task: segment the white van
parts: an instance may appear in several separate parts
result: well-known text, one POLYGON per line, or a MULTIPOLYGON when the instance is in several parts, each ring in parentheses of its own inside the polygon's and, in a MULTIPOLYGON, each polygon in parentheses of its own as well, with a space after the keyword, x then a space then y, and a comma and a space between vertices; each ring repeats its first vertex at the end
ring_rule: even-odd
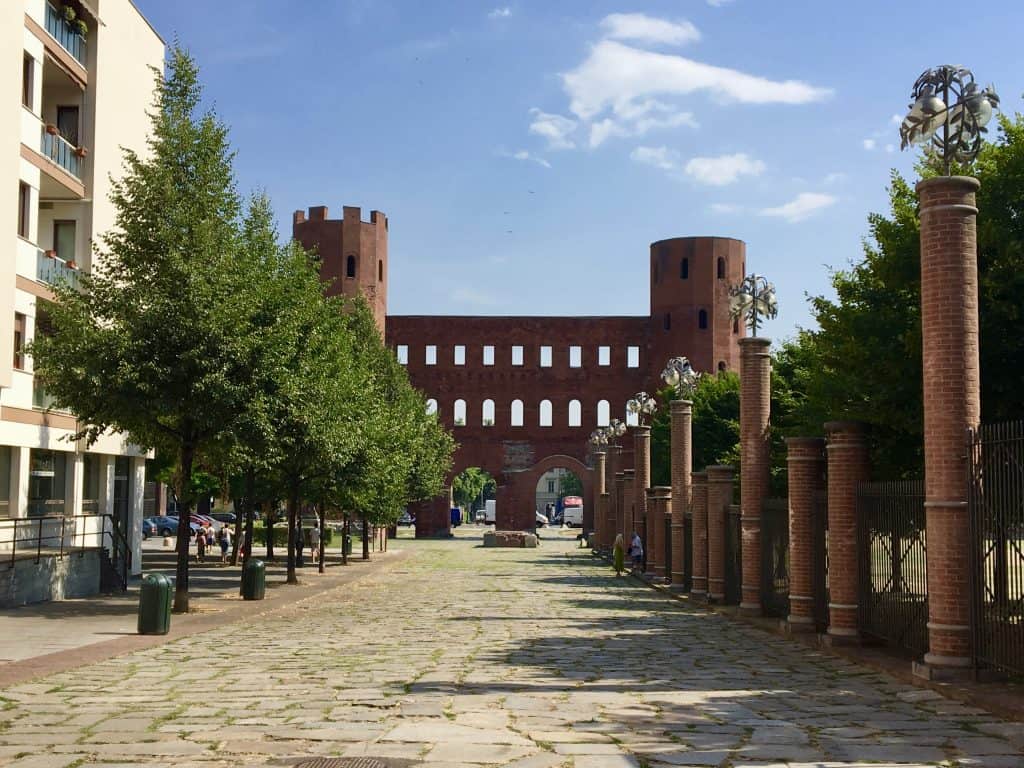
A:
POLYGON ((496 500, 485 500, 484 520, 485 524, 496 524, 496 500))
POLYGON ((583 523, 583 498, 576 496, 566 496, 563 501, 563 524, 567 527, 582 527, 583 523))

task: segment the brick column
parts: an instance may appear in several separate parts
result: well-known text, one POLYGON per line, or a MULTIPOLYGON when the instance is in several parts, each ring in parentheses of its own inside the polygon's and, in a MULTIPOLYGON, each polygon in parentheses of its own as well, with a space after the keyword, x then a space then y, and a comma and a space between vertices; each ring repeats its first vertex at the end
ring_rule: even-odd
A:
POLYGON ((608 501, 605 507, 605 513, 608 525, 603 534, 601 540, 604 550, 611 553, 618 528, 616 506, 617 499, 616 486, 616 476, 618 461, 618 445, 608 445, 605 466, 605 491, 608 495, 608 501))
POLYGON ((602 448, 593 452, 594 465, 592 471, 594 494, 593 502, 594 506, 593 520, 594 536, 590 546, 594 549, 601 550, 601 541, 607 528, 606 509, 604 503, 607 453, 602 448))
POLYGON ((647 489, 651 486, 650 441, 650 427, 642 425, 633 427, 634 445, 634 479, 633 490, 634 518, 644 546, 646 562, 645 575, 651 575, 651 535, 653 526, 647 503, 647 489))
POLYGON ((649 580, 656 580, 664 574, 663 553, 663 535, 662 528, 659 524, 660 518, 660 511, 657 505, 659 501, 654 488, 647 488, 645 492, 646 500, 646 517, 645 526, 647 533, 645 544, 645 578, 649 580))
POLYGON ((705 471, 692 473, 691 501, 692 519, 692 535, 690 543, 692 550, 692 580, 691 597, 702 599, 707 597, 708 551, 708 531, 707 527, 708 517, 708 490, 707 475, 705 471))
POLYGON ((740 475, 742 550, 742 583, 740 611, 759 616, 763 612, 761 602, 761 515, 763 502, 769 491, 770 442, 769 429, 770 405, 770 339, 757 337, 740 338, 740 475))
POLYGON ((707 570, 709 602, 722 602, 725 597, 725 527, 728 508, 732 503, 734 474, 734 467, 723 465, 707 466, 707 521, 708 561, 707 570))
POLYGON ((859 571, 856 505, 856 486, 869 479, 868 453, 863 425, 857 422, 830 422, 824 425, 828 438, 828 503, 829 625, 827 632, 829 641, 835 643, 855 643, 859 641, 858 618, 859 571))
MULTIPOLYGON (((652 499, 655 507, 654 516, 657 533, 656 540, 656 550, 658 554, 655 569, 656 579, 659 583, 671 581, 666 558, 666 551, 671 543, 671 536, 667 535, 667 524, 671 524, 672 490, 671 486, 658 486, 652 489, 652 499)), ((673 558, 677 555, 673 552, 673 558)))
POLYGON ((635 518, 635 495, 634 491, 635 487, 634 469, 627 469, 623 471, 623 503, 622 507, 623 529, 624 540, 628 549, 628 545, 633 531, 637 531, 637 522, 635 518))
POLYGON ((682 591, 685 587, 684 554, 691 544, 685 538, 685 517, 690 508, 692 461, 692 402, 687 400, 673 400, 670 405, 671 413, 671 488, 672 494, 670 507, 672 544, 671 583, 673 591, 682 591))
POLYGON ((805 437, 786 438, 789 499, 789 572, 790 586, 789 595, 790 609, 787 621, 788 629, 792 632, 812 632, 816 629, 814 610, 814 585, 816 513, 815 495, 823 487, 825 468, 825 442, 823 438, 805 437))
POLYGON ((615 498, 614 505, 616 512, 616 524, 612 532, 612 545, 614 545, 615 536, 623 535, 624 544, 628 549, 628 544, 625 537, 628 535, 623 533, 624 517, 623 511, 625 507, 625 476, 624 472, 620 471, 615 473, 615 479, 614 494, 615 498))
POLYGON ((968 475, 965 454, 965 432, 980 423, 979 313, 975 195, 980 185, 976 178, 958 176, 927 179, 918 184, 921 230, 921 309, 923 361, 926 532, 928 553, 929 651, 923 660, 934 671, 952 673, 971 665, 969 513, 967 498, 968 475))

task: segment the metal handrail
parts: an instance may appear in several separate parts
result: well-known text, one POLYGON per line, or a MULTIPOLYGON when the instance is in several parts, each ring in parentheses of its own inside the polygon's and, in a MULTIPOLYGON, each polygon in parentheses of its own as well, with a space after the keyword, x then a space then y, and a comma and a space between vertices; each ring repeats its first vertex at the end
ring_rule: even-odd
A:
POLYGON ((56 556, 61 560, 65 554, 77 551, 80 557, 89 549, 103 549, 108 538, 110 544, 109 549, 113 558, 120 554, 120 574, 123 585, 127 587, 129 570, 131 566, 132 551, 125 533, 115 526, 112 514, 88 514, 71 516, 57 515, 8 519, 8 525, 0 525, 0 536, 10 531, 10 537, 0 538, 0 547, 10 543, 10 568, 14 567, 19 550, 19 544, 28 545, 29 551, 34 548, 36 565, 41 561, 44 547, 57 550, 56 556), (97 530, 86 530, 87 526, 78 524, 89 520, 102 521, 97 530), (68 520, 73 522, 73 531, 68 532, 68 520), (29 535, 19 537, 20 531, 28 531, 29 535), (70 538, 70 544, 66 547, 64 542, 70 538), (93 542, 91 546, 86 543, 90 538, 93 542))

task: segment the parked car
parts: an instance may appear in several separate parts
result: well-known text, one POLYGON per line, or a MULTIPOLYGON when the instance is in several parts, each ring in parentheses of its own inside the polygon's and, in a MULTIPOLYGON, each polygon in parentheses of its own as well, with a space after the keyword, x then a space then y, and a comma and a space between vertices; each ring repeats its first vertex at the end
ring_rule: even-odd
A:
POLYGON ((225 524, 235 524, 237 520, 235 513, 223 511, 219 511, 217 512, 211 512, 210 517, 219 522, 225 524))
POLYGON ((545 515, 539 512, 535 512, 536 523, 536 527, 543 527, 548 525, 548 520, 545 515))
POLYGON ((415 518, 407 511, 402 513, 398 519, 397 524, 399 525, 406 526, 415 525, 415 518))
MULTIPOLYGON (((179 519, 174 516, 166 516, 164 517, 153 518, 156 522, 158 534, 162 536, 176 536, 178 531, 179 519)), ((194 521, 190 523, 190 536, 194 536, 200 525, 194 521)))
POLYGON ((142 520, 142 535, 144 539, 148 539, 151 536, 157 535, 158 529, 156 524, 151 518, 147 518, 142 520))

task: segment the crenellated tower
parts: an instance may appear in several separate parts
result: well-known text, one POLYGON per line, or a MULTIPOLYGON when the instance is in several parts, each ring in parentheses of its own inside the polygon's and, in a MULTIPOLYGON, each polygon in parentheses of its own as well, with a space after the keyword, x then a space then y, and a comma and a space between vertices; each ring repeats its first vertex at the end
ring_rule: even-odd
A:
POLYGON ((388 238, 388 223, 386 215, 376 210, 371 211, 369 222, 362 221, 360 207, 343 206, 342 219, 329 219, 327 206, 309 207, 308 213, 298 210, 293 214, 293 237, 307 249, 315 249, 321 258, 321 277, 332 282, 327 295, 364 296, 372 309, 377 326, 383 337, 387 310, 388 238))
POLYGON ((702 371, 739 370, 739 340, 745 333, 744 325, 732 319, 729 309, 729 289, 742 281, 745 268, 745 242, 736 239, 719 237, 683 237, 656 241, 650 245, 650 321, 648 343, 651 376, 656 377, 668 358, 681 355, 688 357, 696 369, 702 371))

